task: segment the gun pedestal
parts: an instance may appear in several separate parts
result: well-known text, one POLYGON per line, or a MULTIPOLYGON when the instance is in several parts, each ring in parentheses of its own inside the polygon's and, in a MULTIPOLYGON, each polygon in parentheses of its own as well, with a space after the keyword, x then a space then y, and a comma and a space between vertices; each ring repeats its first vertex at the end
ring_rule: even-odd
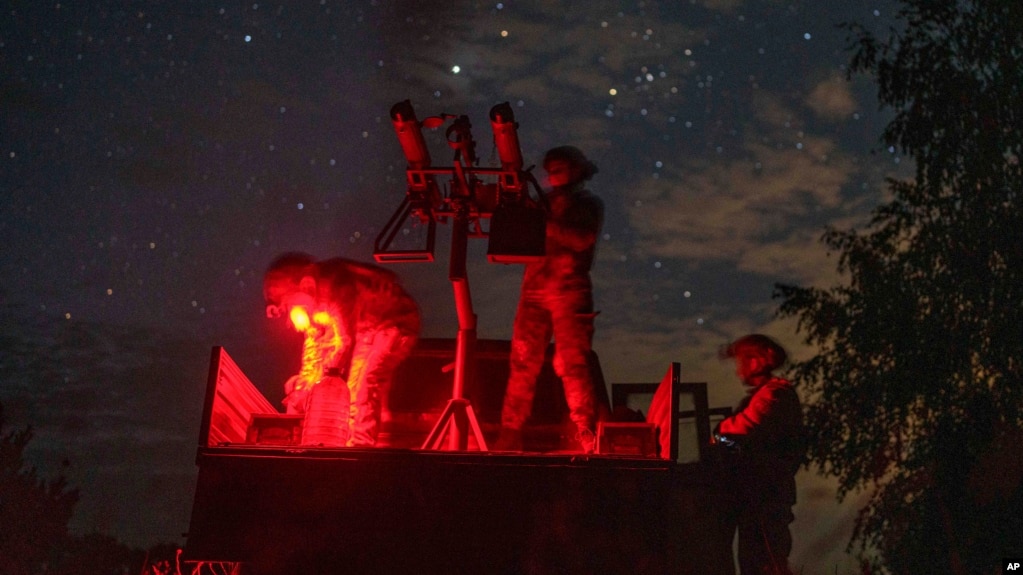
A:
POLYGON ((465 384, 474 374, 477 318, 473 310, 466 267, 468 232, 468 219, 463 209, 455 215, 453 224, 449 278, 453 285, 459 328, 457 335, 452 397, 448 402, 439 419, 423 444, 422 449, 439 449, 444 432, 449 431, 449 450, 468 450, 467 429, 472 429, 479 451, 488 451, 487 446, 471 404, 464 396, 465 384))
POLYGON ((533 206, 526 183, 534 185, 540 202, 546 204, 542 191, 528 172, 523 171, 513 112, 507 102, 495 106, 490 113, 495 145, 501 159, 501 168, 478 168, 474 142, 468 117, 445 114, 418 121, 410 101, 406 100, 392 106, 390 116, 408 163, 406 172, 408 187, 405 199, 376 239, 374 257, 379 262, 432 262, 436 223, 450 218, 453 222, 449 276, 453 287, 459 327, 455 360, 452 396, 423 445, 422 449, 440 449, 446 431, 449 450, 468 450, 467 432, 472 431, 481 452, 488 449, 470 402, 464 396, 466 384, 474 378, 477 317, 473 310, 466 269, 467 245, 469 236, 489 238, 488 260, 497 263, 524 263, 544 257, 545 212, 533 206), (448 168, 434 167, 420 128, 436 128, 453 119, 446 131, 447 145, 455 151, 453 165, 448 168), (428 226, 425 249, 395 250, 390 248, 402 223, 412 216, 428 226), (500 224, 485 230, 480 222, 492 218, 498 211, 500 224), (443 191, 436 178, 442 174, 451 178, 443 191), (497 183, 485 184, 480 178, 489 178, 497 183))

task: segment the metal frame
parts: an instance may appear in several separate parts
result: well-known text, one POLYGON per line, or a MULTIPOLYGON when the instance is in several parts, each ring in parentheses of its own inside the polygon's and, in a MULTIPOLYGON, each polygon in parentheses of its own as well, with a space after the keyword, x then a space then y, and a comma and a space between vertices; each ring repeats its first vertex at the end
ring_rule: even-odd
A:
POLYGON ((701 461, 706 461, 709 454, 711 432, 710 415, 727 415, 731 413, 731 408, 709 408, 706 382, 682 382, 680 363, 674 362, 670 364, 668 376, 664 381, 656 383, 616 383, 611 386, 613 407, 626 406, 631 395, 654 394, 660 386, 667 382, 671 386, 670 407, 671 428, 669 432, 669 456, 672 461, 677 461, 679 448, 678 425, 682 418, 694 418, 696 427, 699 457, 701 461), (682 393, 692 396, 694 409, 679 411, 679 397, 682 393))

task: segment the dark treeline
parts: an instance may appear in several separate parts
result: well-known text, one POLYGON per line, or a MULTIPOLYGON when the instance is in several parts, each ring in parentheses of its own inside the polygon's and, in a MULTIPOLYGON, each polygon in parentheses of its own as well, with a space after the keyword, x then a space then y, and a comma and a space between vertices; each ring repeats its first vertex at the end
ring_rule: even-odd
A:
POLYGON ((845 283, 830 288, 777 286, 781 316, 796 318, 805 341, 816 349, 816 356, 795 365, 793 377, 806 399, 812 465, 839 480, 840 496, 863 490, 872 496, 859 514, 850 546, 859 552, 865 573, 965 575, 996 572, 1003 558, 1023 556, 1023 301, 1023 26, 1023 3, 1013 0, 943 2, 903 0, 886 38, 879 38, 857 24, 848 24, 853 54, 849 75, 863 74, 876 81, 880 106, 895 114, 880 138, 886 147, 913 160, 916 176, 905 181, 889 180, 890 201, 876 208, 863 230, 827 230, 822 241, 838 256, 845 283))
POLYGON ((149 575, 168 575, 176 571, 177 547, 170 544, 160 544, 147 549, 133 548, 119 542, 113 537, 97 533, 76 536, 69 532, 68 525, 79 499, 79 491, 69 486, 64 473, 42 478, 35 467, 26 462, 24 453, 33 436, 32 428, 8 429, 0 403, 0 525, 4 526, 0 531, 0 571, 8 575, 122 575, 127 573, 149 575))

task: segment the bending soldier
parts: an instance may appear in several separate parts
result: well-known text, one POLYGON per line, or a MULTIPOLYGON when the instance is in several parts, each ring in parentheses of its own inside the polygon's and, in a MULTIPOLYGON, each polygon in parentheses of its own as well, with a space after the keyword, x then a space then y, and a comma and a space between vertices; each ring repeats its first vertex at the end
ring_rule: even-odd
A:
POLYGON ((395 273, 376 266, 341 258, 318 261, 303 253, 288 253, 277 258, 269 267, 263 280, 268 317, 290 317, 296 328, 305 334, 302 371, 287 382, 285 404, 289 413, 306 413, 303 443, 355 446, 374 446, 378 435, 382 404, 385 409, 391 381, 396 368, 409 354, 417 341, 420 327, 420 315, 415 301, 401 286, 395 273))

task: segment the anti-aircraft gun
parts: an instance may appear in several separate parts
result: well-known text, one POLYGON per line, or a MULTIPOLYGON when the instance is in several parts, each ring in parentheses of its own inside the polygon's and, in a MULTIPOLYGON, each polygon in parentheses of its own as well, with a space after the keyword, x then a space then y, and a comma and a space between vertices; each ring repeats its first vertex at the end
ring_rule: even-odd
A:
POLYGON ((486 451, 486 444, 471 405, 463 396, 466 384, 472 378, 476 335, 476 316, 473 310, 466 268, 468 238, 488 238, 487 260, 494 263, 526 263, 543 257, 545 245, 546 199, 531 173, 524 169, 513 110, 507 102, 494 106, 489 113, 495 147, 500 158, 500 168, 479 168, 470 119, 464 115, 441 114, 419 121, 409 99, 392 105, 390 116, 398 139, 407 161, 407 190, 403 200, 376 239, 374 257, 379 262, 433 262, 437 223, 452 222, 452 230, 449 278, 453 285, 459 328, 457 340, 452 398, 422 448, 438 448, 444 430, 450 429, 450 449, 465 450, 468 442, 465 431, 471 426, 480 449, 486 451), (421 129, 438 129, 450 122, 445 133, 448 146, 455 151, 451 166, 434 166, 421 129), (412 250, 393 249, 392 245, 398 233, 410 218, 426 227, 426 245, 412 250), (530 184, 536 190, 536 199, 529 195, 530 184))

